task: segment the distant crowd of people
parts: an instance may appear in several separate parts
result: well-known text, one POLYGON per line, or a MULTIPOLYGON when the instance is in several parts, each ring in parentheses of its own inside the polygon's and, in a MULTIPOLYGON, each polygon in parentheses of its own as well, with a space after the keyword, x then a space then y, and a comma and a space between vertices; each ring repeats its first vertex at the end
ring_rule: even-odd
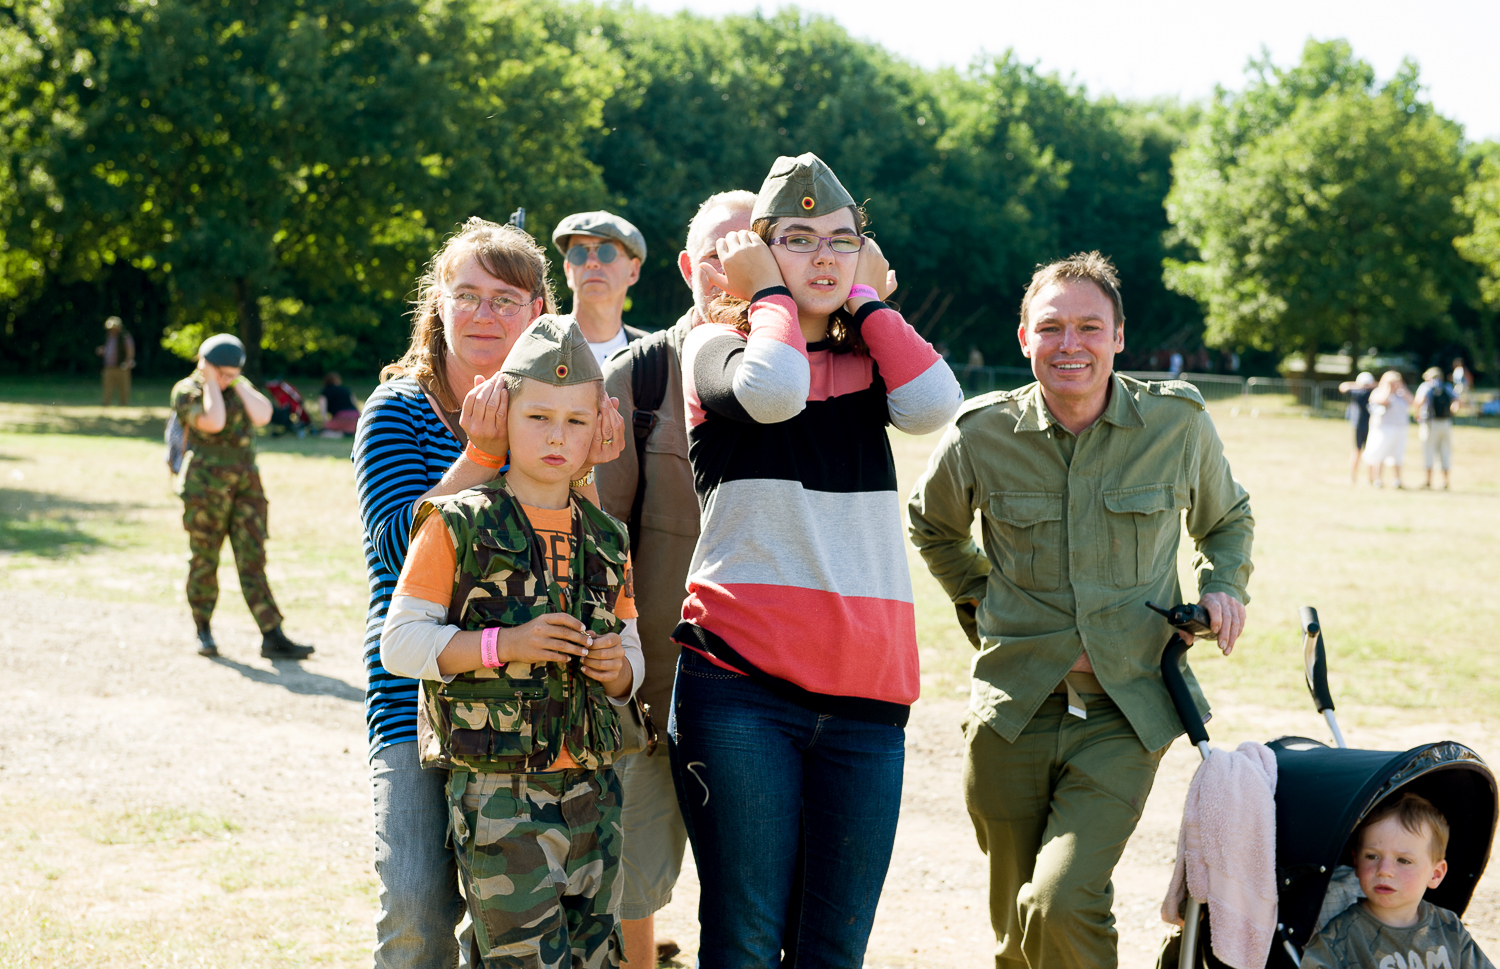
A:
POLYGON ((1442 468, 1442 489, 1449 489, 1453 447, 1453 418, 1459 411, 1468 388, 1468 376, 1462 360, 1454 360, 1451 381, 1446 379, 1442 368, 1428 367, 1414 395, 1408 388, 1401 374, 1395 370, 1386 371, 1378 382, 1370 372, 1361 372, 1354 381, 1341 382, 1338 390, 1349 395, 1347 414, 1354 431, 1354 447, 1351 465, 1351 482, 1357 483, 1362 465, 1372 487, 1385 486, 1385 467, 1391 467, 1394 488, 1405 488, 1402 475, 1409 423, 1415 417, 1422 446, 1425 478, 1422 488, 1432 488, 1434 467, 1442 468))

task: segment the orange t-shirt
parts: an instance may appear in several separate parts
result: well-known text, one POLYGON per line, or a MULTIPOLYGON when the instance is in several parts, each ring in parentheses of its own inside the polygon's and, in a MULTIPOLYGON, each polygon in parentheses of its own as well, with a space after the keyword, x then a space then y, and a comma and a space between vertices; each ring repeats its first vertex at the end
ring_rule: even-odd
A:
MULTIPOLYGON (((450 604, 456 564, 456 551, 442 517, 432 513, 423 523, 410 543, 406 562, 393 594, 413 596, 446 607, 450 604)), ((565 590, 569 590, 571 579, 571 565, 576 553, 576 542, 573 535, 570 508, 542 509, 522 504, 522 508, 543 546, 548 568, 565 590)), ((632 594, 634 586, 629 577, 631 564, 627 553, 626 580, 622 583, 613 612, 620 619, 635 619, 638 615, 632 594)), ((565 747, 545 770, 550 771, 577 768, 578 764, 565 747)))
MULTIPOLYGON (((425 520, 410 544, 406 562, 395 589, 395 595, 410 595, 446 607, 450 604, 456 563, 456 553, 449 534, 439 515, 433 514, 425 520)), ((565 590, 570 590, 572 563, 577 553, 572 527, 570 509, 542 509, 522 504, 522 508, 543 546, 547 566, 565 590)), ((620 619, 632 619, 638 616, 633 597, 633 584, 628 579, 621 586, 613 612, 620 619)), ((628 555, 626 570, 628 576, 631 565, 628 555)))

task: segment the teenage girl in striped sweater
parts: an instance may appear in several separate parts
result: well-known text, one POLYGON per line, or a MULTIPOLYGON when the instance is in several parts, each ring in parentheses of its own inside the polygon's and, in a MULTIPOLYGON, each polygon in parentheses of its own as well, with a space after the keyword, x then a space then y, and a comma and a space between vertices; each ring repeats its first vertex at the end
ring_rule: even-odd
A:
POLYGON ((691 458, 703 515, 677 639, 683 645, 669 730, 677 778, 702 887, 700 914, 702 967, 860 967, 889 860, 899 811, 906 716, 919 688, 914 612, 887 424, 917 435, 945 426, 963 400, 956 379, 937 353, 883 300, 896 283, 875 241, 862 236, 864 216, 824 162, 806 154, 777 160, 756 201, 752 231, 732 233, 718 244, 724 273, 701 267, 728 296, 716 302, 717 320, 695 327, 682 353, 691 458))

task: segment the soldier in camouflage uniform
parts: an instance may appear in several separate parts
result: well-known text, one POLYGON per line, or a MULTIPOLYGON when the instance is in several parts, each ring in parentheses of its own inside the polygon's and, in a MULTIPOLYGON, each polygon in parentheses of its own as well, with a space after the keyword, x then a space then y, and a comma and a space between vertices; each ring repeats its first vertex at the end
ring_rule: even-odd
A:
POLYGON ((449 832, 475 931, 478 960, 486 969, 598 969, 620 965, 617 876, 622 837, 620 786, 611 765, 626 750, 622 724, 642 666, 628 573, 628 539, 622 525, 572 490, 592 442, 603 383, 597 363, 577 325, 544 315, 519 338, 504 367, 509 395, 510 471, 501 479, 461 493, 422 503, 413 523, 412 542, 382 635, 381 662, 390 671, 420 679, 419 744, 423 766, 449 770, 449 832), (571 538, 541 540, 536 522, 547 511, 568 523, 571 538), (560 541, 567 549, 560 563, 554 550, 560 541))
POLYGON ((174 486, 184 503, 183 525, 189 536, 190 561, 186 593, 197 631, 200 655, 212 657, 219 653, 209 625, 218 595, 217 573, 220 553, 226 534, 232 545, 244 597, 263 635, 261 653, 264 657, 303 659, 314 649, 291 642, 281 630, 282 616, 275 603, 265 573, 265 543, 267 536, 267 504, 255 462, 254 428, 268 422, 272 404, 239 374, 245 358, 244 346, 234 337, 223 333, 203 342, 196 371, 173 386, 170 403, 183 429, 187 452, 174 486))

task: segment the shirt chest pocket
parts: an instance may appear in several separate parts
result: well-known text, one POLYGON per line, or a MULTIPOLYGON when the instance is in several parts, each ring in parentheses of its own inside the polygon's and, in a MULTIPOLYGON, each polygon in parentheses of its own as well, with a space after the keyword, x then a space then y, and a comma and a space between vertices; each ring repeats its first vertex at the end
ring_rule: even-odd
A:
POLYGON ((1124 585, 1135 586, 1149 583, 1173 563, 1180 530, 1178 510, 1174 484, 1165 483, 1103 491, 1110 559, 1114 579, 1124 585))
POLYGON ((1062 527, 1064 495, 1055 493, 996 492, 991 494, 986 514, 996 539, 994 544, 1001 572, 1019 588, 1034 591, 1053 591, 1060 587, 1062 579, 1062 527))

